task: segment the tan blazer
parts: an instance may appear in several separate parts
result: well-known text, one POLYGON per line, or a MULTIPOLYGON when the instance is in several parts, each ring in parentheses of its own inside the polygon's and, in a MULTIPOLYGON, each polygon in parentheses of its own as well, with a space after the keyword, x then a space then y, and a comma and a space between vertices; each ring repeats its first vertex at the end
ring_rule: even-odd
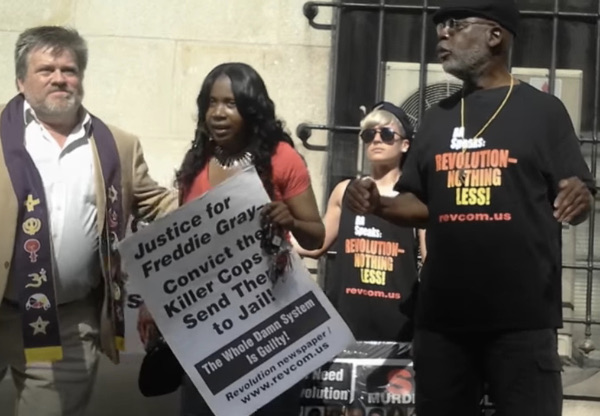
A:
MULTIPOLYGON (((150 177, 148 170, 138 138, 112 126, 108 126, 115 139, 121 164, 122 201, 124 218, 128 220, 132 216, 150 221, 176 208, 177 204, 177 192, 160 186, 150 177)), ((17 226, 18 204, 4 159, 2 147, 0 145, 0 219, 0 288, 0 300, 4 297, 13 253, 15 236, 17 226)), ((116 349, 114 323, 109 319, 108 306, 113 295, 112 290, 108 290, 108 286, 103 284, 99 291, 101 295, 100 320, 101 350, 115 363, 119 363, 119 355, 116 349)), ((99 235, 104 238, 103 228, 105 224, 106 200, 104 180, 102 174, 97 149, 92 139, 92 149, 94 156, 96 198, 98 215, 97 222, 99 235)), ((0 114, 4 107, 0 105, 0 114)), ((105 283, 105 275, 101 281, 105 283)))

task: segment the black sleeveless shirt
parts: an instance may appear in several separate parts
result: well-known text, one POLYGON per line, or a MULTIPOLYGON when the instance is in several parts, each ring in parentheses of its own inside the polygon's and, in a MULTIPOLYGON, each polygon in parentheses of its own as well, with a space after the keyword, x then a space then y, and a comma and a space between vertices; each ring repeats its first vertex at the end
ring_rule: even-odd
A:
POLYGON ((412 323, 407 315, 414 300, 412 294, 418 278, 416 253, 417 249, 415 230, 411 228, 398 227, 374 215, 359 216, 351 213, 342 202, 342 207, 336 249, 337 253, 328 276, 327 293, 330 299, 350 328, 357 340, 390 341, 412 341, 412 323))

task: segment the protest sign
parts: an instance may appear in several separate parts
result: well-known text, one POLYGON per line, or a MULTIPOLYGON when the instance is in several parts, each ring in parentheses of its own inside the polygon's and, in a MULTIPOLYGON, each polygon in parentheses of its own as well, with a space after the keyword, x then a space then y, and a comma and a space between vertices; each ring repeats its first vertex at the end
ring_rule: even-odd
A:
POLYGON ((309 375, 305 379, 301 396, 302 415, 319 416, 338 416, 350 414, 354 416, 381 415, 407 416, 414 414, 414 387, 412 363, 410 356, 410 344, 390 342, 363 342, 352 343, 334 359, 309 375))
POLYGON ((269 260, 260 247, 262 232, 260 224, 260 209, 270 201, 255 170, 251 168, 222 183, 206 194, 125 239, 119 247, 132 289, 144 299, 160 330, 187 373, 216 415, 248 415, 282 393, 312 371, 331 359, 353 340, 351 332, 314 281, 295 252, 290 256, 290 266, 274 284, 269 272, 269 260))
MULTIPOLYGON (((361 416, 417 416, 415 404, 416 394, 413 365, 410 354, 411 347, 410 343, 360 341, 350 345, 333 360, 305 377, 301 396, 302 416, 340 416, 344 415, 361 416)), ((481 416, 490 416, 494 415, 494 408, 486 393, 481 404, 481 416)))
POLYGON ((138 333, 137 328, 137 323, 139 308, 143 303, 142 297, 130 289, 130 283, 128 282, 125 287, 125 290, 127 294, 125 301, 124 315, 125 325, 125 348, 123 352, 126 354, 144 354, 145 350, 138 333))

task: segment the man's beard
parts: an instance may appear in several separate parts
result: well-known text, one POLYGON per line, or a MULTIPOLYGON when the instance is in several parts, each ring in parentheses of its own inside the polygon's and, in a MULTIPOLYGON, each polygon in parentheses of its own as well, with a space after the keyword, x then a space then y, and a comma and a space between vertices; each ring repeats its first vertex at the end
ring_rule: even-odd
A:
POLYGON ((451 58, 442 63, 444 71, 464 81, 474 80, 480 75, 487 62, 489 61, 490 57, 489 51, 484 46, 479 46, 463 53, 459 58, 451 54, 451 58))
POLYGON ((38 116, 45 116, 55 118, 66 115, 70 115, 76 113, 79 109, 81 105, 83 96, 83 91, 81 90, 70 91, 58 90, 70 93, 67 97, 56 99, 51 99, 48 96, 44 99, 36 103, 34 103, 26 97, 26 98, 38 116))

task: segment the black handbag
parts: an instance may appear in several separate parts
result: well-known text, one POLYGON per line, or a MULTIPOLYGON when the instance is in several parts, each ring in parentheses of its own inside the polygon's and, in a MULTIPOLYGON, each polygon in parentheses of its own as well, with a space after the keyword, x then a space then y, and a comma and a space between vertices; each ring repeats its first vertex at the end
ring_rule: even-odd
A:
MULTIPOLYGON (((178 389, 182 382, 184 371, 179 362, 166 342, 161 334, 156 329, 155 334, 147 343, 145 348, 146 354, 142 362, 138 376, 138 387, 141 393, 146 397, 151 397, 163 395, 171 393, 178 389)), ((149 223, 137 220, 132 221, 131 228, 133 232, 137 232, 139 228, 144 228, 149 223)))
POLYGON ((146 354, 142 362, 138 377, 138 386, 141 393, 146 397, 153 397, 171 393, 178 389, 182 382, 184 371, 182 367, 161 334, 148 342, 146 349, 146 354))

